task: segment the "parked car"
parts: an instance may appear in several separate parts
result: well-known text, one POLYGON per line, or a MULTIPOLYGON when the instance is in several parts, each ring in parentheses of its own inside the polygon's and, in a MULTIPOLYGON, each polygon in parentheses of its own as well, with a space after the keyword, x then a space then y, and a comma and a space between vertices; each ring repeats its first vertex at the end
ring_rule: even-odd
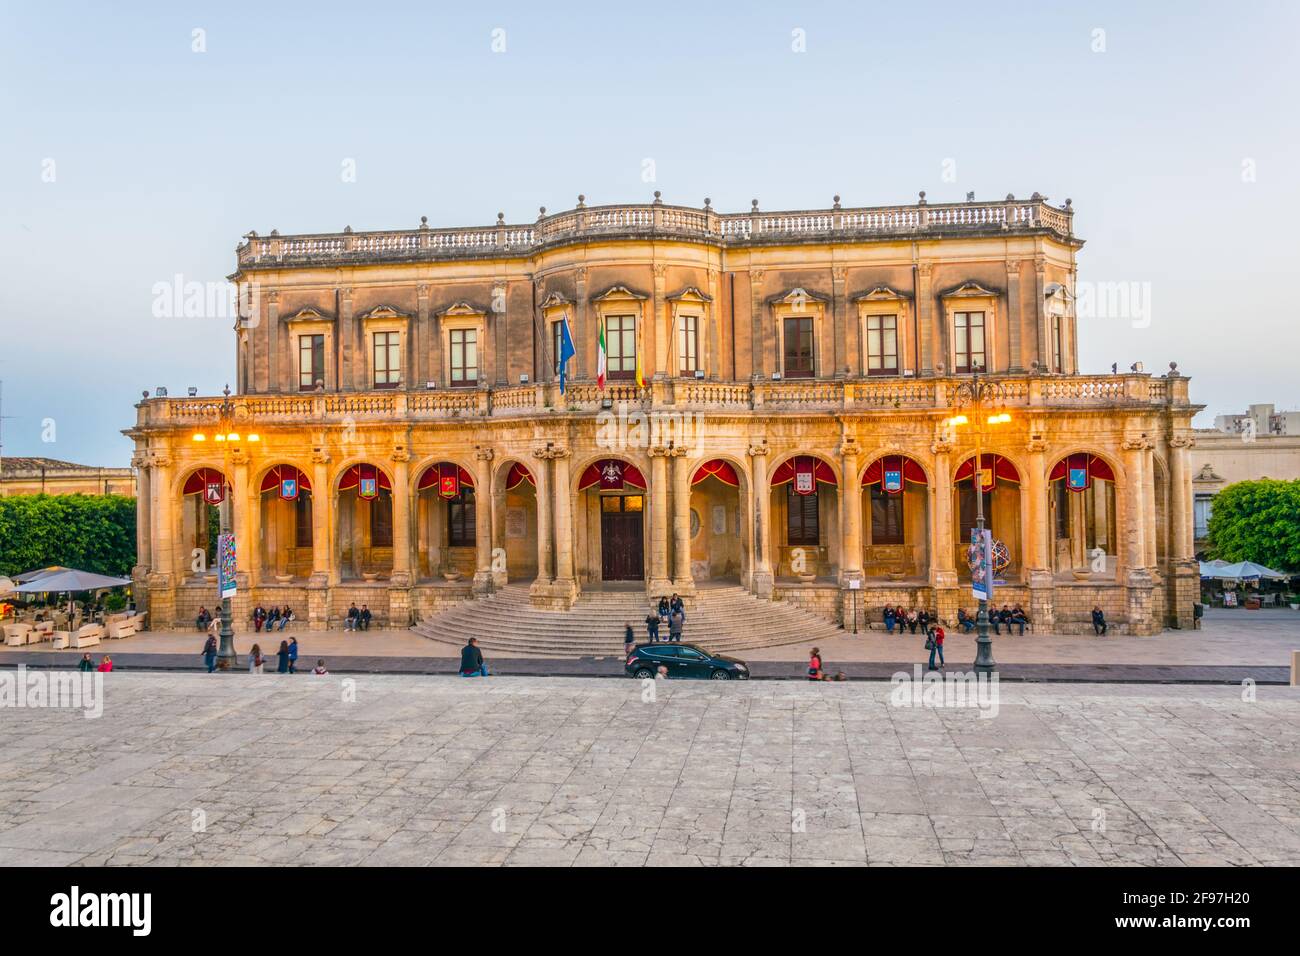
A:
POLYGON ((735 679, 744 680, 750 676, 746 662, 725 655, 713 654, 695 645, 679 643, 648 643, 636 647, 627 657, 625 671, 631 677, 642 679, 654 677, 660 665, 667 666, 668 678, 679 679, 683 678, 723 680, 735 679))

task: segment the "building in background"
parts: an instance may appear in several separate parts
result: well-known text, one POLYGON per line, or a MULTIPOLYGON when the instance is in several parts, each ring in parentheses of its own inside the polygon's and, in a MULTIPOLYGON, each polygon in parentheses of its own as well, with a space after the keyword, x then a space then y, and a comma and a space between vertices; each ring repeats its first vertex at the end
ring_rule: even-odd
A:
POLYGON ((1300 412, 1275 412, 1273 404, 1255 404, 1245 414, 1216 416, 1214 429, 1195 429, 1192 453, 1193 479, 1194 538, 1198 556, 1204 557, 1213 499, 1223 488, 1240 481, 1264 479, 1294 480, 1300 478, 1300 412))
POLYGON ((313 629, 339 623, 351 603, 367 604, 379 620, 402 624, 508 585, 526 587, 534 606, 567 610, 583 590, 642 588, 648 598, 675 591, 698 603, 720 582, 844 621, 850 608, 876 622, 885 603, 929 608, 951 622, 959 606, 974 609, 967 552, 980 484, 1000 570, 997 603, 1023 604, 1039 632, 1090 631, 1089 611, 1099 605, 1118 629, 1143 635, 1189 621, 1199 586, 1191 535, 1191 403, 1182 373, 1079 374, 1073 209, 1032 198, 930 205, 908 205, 771 212, 722 213, 661 203, 573 208, 523 223, 310 235, 249 234, 237 250, 236 394, 223 418, 220 399, 151 397, 137 404, 134 463, 140 476, 138 589, 158 624, 189 621, 215 598, 209 577, 190 568, 210 504, 229 509, 237 551, 236 621, 255 604, 292 606, 313 629), (963 402, 976 371, 997 392, 981 410, 963 402), (561 384, 556 359, 570 337, 576 350, 561 384))
POLYGON ((105 468, 83 465, 42 457, 6 457, 0 460, 0 496, 47 494, 123 495, 134 497, 136 493, 135 475, 131 468, 105 468))

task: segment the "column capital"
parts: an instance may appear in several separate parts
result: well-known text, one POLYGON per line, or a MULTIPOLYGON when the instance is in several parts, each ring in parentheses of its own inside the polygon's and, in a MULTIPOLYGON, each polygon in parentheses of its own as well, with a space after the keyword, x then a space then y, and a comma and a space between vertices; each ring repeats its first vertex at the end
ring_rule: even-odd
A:
POLYGON ((151 465, 156 468, 165 468, 169 467, 173 464, 173 460, 168 456, 164 454, 154 453, 151 461, 151 465))
POLYGON ((1046 451, 1048 446, 1046 441, 1041 435, 1032 435, 1026 442, 1026 450, 1030 453, 1042 453, 1046 451))
POLYGON ((1121 449, 1125 451, 1139 451, 1152 449, 1155 445, 1146 435, 1124 438, 1121 443, 1121 449))
POLYGON ((312 450, 310 461, 314 464, 319 465, 329 464, 331 457, 322 447, 317 447, 312 450))
POLYGON ((494 451, 491 447, 479 446, 475 446, 475 457, 477 461, 490 462, 494 457, 494 451))
POLYGON ((404 464, 410 461, 411 457, 410 452, 404 448, 397 448, 391 453, 390 460, 396 464, 404 464))
POLYGON ((859 457, 863 452, 862 447, 854 437, 846 437, 842 439, 838 452, 843 457, 859 457))
POLYGON ((955 448, 954 442, 946 438, 941 437, 935 439, 930 446, 931 453, 937 455, 944 455, 952 453, 955 448))
POLYGON ((770 453, 771 449, 767 446, 766 442, 750 444, 747 450, 747 455, 754 457, 766 456, 770 453))
POLYGON ((559 447, 548 444, 547 446, 534 448, 532 452, 533 457, 540 460, 555 460, 569 457, 570 451, 567 447, 559 446, 559 447))
POLYGON ((1196 443, 1195 438, 1189 435, 1177 435, 1170 438, 1169 443, 1170 447, 1175 448, 1188 448, 1193 447, 1196 443))

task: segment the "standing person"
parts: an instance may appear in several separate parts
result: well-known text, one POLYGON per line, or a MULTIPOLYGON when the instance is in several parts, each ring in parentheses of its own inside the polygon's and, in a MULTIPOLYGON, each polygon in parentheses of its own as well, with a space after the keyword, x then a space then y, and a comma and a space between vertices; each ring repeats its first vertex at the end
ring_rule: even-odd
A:
POLYGON ((368 608, 368 605, 363 604, 358 618, 361 630, 368 631, 372 618, 372 614, 368 608))
POLYGON ((629 622, 625 624, 624 647, 624 655, 626 656, 631 654, 635 647, 635 642, 633 626, 629 622))
POLYGON ((113 672, 113 663, 111 657, 108 655, 104 655, 97 669, 100 672, 113 672))
POLYGON ((249 657, 249 674, 263 674, 264 659, 259 644, 255 643, 250 650, 249 657))
POLYGON ((930 652, 928 670, 935 670, 935 657, 937 652, 939 663, 939 669, 943 669, 945 663, 943 647, 945 638, 945 633, 942 626, 935 626, 926 642, 930 652))
POLYGON ((1103 636, 1107 633, 1108 626, 1103 612, 1099 606, 1094 606, 1091 615, 1092 623, 1096 635, 1103 636))
POLYGON ((669 622, 670 630, 670 641, 675 642, 680 642, 682 638, 682 634, 684 623, 684 612, 680 610, 672 611, 669 622))
POLYGON ((277 653, 278 662, 277 667, 277 673, 284 674, 288 673, 289 659, 289 650, 287 642, 282 640, 277 653))
POLYGON ((649 643, 659 643, 659 626, 660 622, 657 614, 651 613, 646 616, 644 623, 646 626, 649 643))
POLYGON ((808 679, 813 680, 822 680, 822 661, 819 648, 815 647, 811 649, 807 673, 808 679))
POLYGON ((89 672, 94 671, 95 666, 89 652, 85 652, 78 665, 78 670, 81 672, 89 672))
POLYGON ((216 664, 218 648, 217 640, 215 636, 209 634, 205 642, 203 649, 202 654, 208 673, 213 673, 216 668, 216 664))
POLYGON ((1193 629, 1198 630, 1202 629, 1202 624, 1204 613, 1204 604, 1198 601, 1193 603, 1193 629))
POLYGON ((677 593, 673 593, 669 607, 671 616, 672 613, 680 612, 684 620, 685 616, 684 602, 677 593))
POLYGON ((459 672, 461 677, 485 677, 490 675, 480 650, 477 646, 477 639, 472 637, 462 649, 459 672))
POLYGON ((289 653, 289 673, 292 674, 296 673, 296 662, 298 658, 299 649, 296 637, 290 636, 288 649, 289 653))

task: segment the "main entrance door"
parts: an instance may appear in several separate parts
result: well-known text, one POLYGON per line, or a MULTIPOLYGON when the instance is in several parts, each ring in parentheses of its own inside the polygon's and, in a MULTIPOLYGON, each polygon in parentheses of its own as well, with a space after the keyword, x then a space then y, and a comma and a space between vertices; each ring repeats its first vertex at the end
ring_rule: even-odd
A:
POLYGON ((608 495, 601 497, 602 580, 643 580, 643 495, 608 495))

